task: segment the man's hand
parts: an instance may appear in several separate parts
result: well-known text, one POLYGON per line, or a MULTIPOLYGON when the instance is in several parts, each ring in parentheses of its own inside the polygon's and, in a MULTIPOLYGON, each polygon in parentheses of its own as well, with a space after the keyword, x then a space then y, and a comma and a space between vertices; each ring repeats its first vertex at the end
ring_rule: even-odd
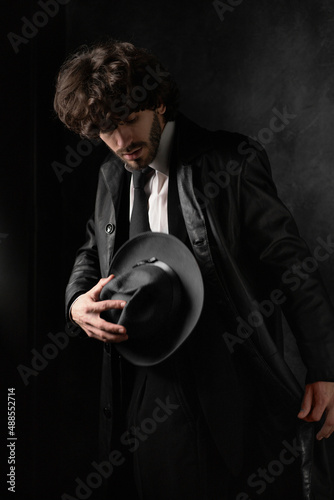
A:
POLYGON ((309 422, 319 421, 325 411, 326 417, 324 424, 316 436, 318 440, 329 437, 334 432, 334 382, 319 381, 311 384, 306 385, 305 393, 302 404, 302 408, 298 415, 299 418, 309 422))
POLYGON ((111 323, 104 320, 100 317, 100 313, 109 309, 121 309, 125 306, 126 302, 119 300, 111 300, 99 301, 100 293, 105 285, 115 277, 111 275, 107 278, 101 279, 93 288, 86 293, 80 296, 73 304, 71 310, 72 319, 86 332, 89 337, 95 338, 104 342, 118 343, 128 339, 125 328, 123 326, 111 323))

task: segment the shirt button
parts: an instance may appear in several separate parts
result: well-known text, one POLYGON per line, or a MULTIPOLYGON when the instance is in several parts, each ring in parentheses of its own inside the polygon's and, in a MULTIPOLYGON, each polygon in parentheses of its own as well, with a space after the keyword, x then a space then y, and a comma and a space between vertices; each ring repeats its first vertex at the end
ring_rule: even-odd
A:
POLYGON ((110 235, 115 231, 115 225, 110 223, 108 224, 107 224, 105 228, 105 232, 110 235))

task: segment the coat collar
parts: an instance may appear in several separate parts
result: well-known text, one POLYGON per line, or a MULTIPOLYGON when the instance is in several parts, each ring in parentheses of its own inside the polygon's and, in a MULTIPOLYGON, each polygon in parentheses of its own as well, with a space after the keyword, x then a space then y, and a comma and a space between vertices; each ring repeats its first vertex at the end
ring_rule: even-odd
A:
POLYGON ((129 181, 131 177, 131 173, 124 168, 124 164, 122 160, 115 155, 112 151, 110 151, 101 167, 101 173, 105 181, 106 186, 116 207, 118 202, 124 181, 129 181))

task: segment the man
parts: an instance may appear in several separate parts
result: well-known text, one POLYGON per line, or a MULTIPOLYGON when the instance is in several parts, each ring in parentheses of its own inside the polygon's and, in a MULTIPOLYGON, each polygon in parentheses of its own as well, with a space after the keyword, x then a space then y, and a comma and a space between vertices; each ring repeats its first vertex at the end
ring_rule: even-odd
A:
POLYGON ((101 167, 94 215, 87 223, 87 241, 78 252, 66 294, 66 313, 88 336, 104 342, 101 408, 101 448, 104 459, 110 458, 111 449, 118 451, 123 458, 110 476, 110 491, 105 498, 120 498, 127 494, 144 499, 239 499, 260 498, 329 499, 328 475, 324 474, 325 454, 323 438, 328 438, 334 430, 334 313, 317 271, 301 274, 301 265, 311 256, 289 212, 278 198, 264 150, 243 136, 226 132, 210 132, 197 126, 178 112, 178 91, 170 75, 153 55, 130 44, 111 41, 80 50, 66 61, 59 74, 55 99, 55 111, 67 127, 84 137, 102 139, 111 151, 101 167), (200 267, 205 287, 205 302, 200 320, 187 341, 168 360, 148 368, 134 367, 115 353, 114 344, 128 341, 126 328, 100 318, 106 310, 126 307, 122 300, 100 300, 101 291, 114 277, 109 273, 112 256, 128 238, 134 195, 132 172, 143 171, 148 165, 154 170, 145 185, 151 230, 174 234, 191 249, 200 267), (308 373, 303 401, 296 382, 283 359, 283 342, 280 324, 280 307, 282 307, 296 337, 308 373), (160 419, 152 432, 144 425, 158 410, 160 419), (321 420, 317 428, 313 467, 311 467, 314 425, 321 420))

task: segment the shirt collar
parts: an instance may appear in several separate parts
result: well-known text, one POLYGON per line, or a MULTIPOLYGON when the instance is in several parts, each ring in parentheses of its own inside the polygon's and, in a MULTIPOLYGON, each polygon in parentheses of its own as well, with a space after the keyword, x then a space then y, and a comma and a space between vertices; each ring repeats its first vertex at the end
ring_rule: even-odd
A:
POLYGON ((173 140, 175 128, 175 121, 170 121, 166 123, 161 136, 157 154, 153 161, 149 166, 154 169, 168 176, 169 172, 169 163, 171 155, 172 149, 173 140))

